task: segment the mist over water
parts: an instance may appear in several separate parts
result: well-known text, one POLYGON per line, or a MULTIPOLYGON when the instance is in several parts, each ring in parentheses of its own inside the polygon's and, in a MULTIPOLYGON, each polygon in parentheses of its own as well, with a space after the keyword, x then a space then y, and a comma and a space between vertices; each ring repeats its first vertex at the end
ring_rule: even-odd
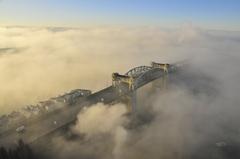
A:
POLYGON ((230 54, 229 56, 236 56, 239 49, 239 33, 225 32, 220 31, 212 32, 188 25, 173 29, 163 29, 156 27, 98 27, 80 28, 76 29, 66 28, 2 27, 0 29, 0 69, 1 73, 0 84, 1 89, 0 94, 0 103, 1 113, 9 112, 28 104, 33 104, 37 102, 60 94, 75 88, 83 88, 97 90, 111 84, 111 73, 116 72, 125 73, 131 68, 140 65, 148 65, 151 61, 164 62, 173 62, 184 59, 199 56, 205 60, 218 54, 230 54))
POLYGON ((240 131, 239 126, 239 99, 228 98, 228 95, 221 91, 221 87, 219 82, 203 73, 196 72, 197 70, 190 68, 176 74, 169 78, 169 82, 168 89, 164 91, 160 89, 153 90, 151 83, 138 91, 138 108, 137 116, 132 117, 125 114, 126 110, 124 104, 108 105, 98 104, 84 110, 79 113, 77 122, 69 131, 82 137, 79 138, 69 139, 61 135, 53 138, 53 156, 59 158, 116 158, 139 159, 151 158, 155 159, 162 158, 186 158, 193 159, 197 158, 201 159, 210 158, 216 159, 221 158, 227 159, 238 158, 240 145, 239 140, 240 131), (61 152, 59 155, 55 152, 61 152))
MULTIPOLYGON (((205 63, 205 66, 211 66, 212 69, 205 70, 197 65, 190 64, 181 69, 176 73, 169 76, 168 88, 164 90, 158 88, 152 89, 152 83, 138 90, 138 105, 136 116, 126 116, 124 104, 109 105, 97 104, 80 112, 78 116, 78 120, 70 131, 82 137, 70 140, 62 136, 58 136, 54 138, 55 152, 63 152, 59 155, 53 153, 56 158, 116 158, 139 159, 154 158, 152 159, 165 158, 169 159, 176 158, 203 159, 207 158, 214 159, 234 159, 240 157, 240 152, 239 105, 240 101, 236 94, 237 88, 233 90, 232 86, 237 84, 240 77, 237 75, 233 78, 229 78, 234 72, 226 71, 224 77, 222 72, 216 72, 214 68, 223 68, 216 63, 205 63)), ((226 61, 225 57, 219 56, 219 61, 226 61)), ((238 64, 227 65, 229 70, 238 64)))
POLYGON ((138 115, 134 118, 127 116, 124 104, 109 105, 98 104, 79 112, 77 123, 71 127, 69 132, 79 137, 73 139, 69 139, 63 136, 55 136, 52 140, 52 149, 50 153, 53 158, 65 158, 130 159, 163 158, 167 159, 180 158, 202 159, 207 158, 219 159, 240 158, 240 127, 239 122, 240 86, 238 82, 240 78, 240 44, 240 32, 210 31, 188 25, 172 30, 166 30, 152 27, 140 28, 87 28, 58 30, 46 28, 1 28, 0 48, 16 48, 13 50, 1 49, 0 68, 2 75, 0 79, 0 105, 1 113, 16 109, 23 105, 56 95, 62 91, 75 88, 90 88, 96 90, 106 86, 106 79, 111 84, 111 73, 116 71, 123 73, 134 66, 145 65, 152 61, 169 63, 188 58, 188 64, 177 73, 169 76, 169 85, 167 90, 152 90, 151 84, 138 90, 138 115))

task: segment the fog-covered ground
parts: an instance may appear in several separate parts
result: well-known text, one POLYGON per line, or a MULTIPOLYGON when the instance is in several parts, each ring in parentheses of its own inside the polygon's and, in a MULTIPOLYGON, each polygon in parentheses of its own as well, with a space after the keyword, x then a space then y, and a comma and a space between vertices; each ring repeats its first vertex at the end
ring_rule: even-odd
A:
MULTIPOLYGON (((240 145, 239 112, 240 110, 239 105, 240 101, 238 98, 230 97, 229 92, 234 93, 221 86, 228 84, 216 78, 209 76, 205 73, 201 72, 196 68, 190 67, 168 76, 169 80, 167 89, 153 88, 151 83, 137 91, 138 96, 137 105, 137 111, 130 115, 126 115, 127 110, 125 104, 105 105, 100 103, 79 112, 77 122, 71 126, 68 130, 62 133, 51 136, 46 140, 48 144, 49 148, 44 147, 41 153, 45 157, 62 159, 67 158, 80 159, 78 158, 107 159, 119 159, 123 158, 130 159, 144 159, 148 158, 159 159, 159 158, 170 159, 174 158, 181 159, 220 159, 234 159, 240 157, 240 145), (69 137, 69 133, 74 135, 69 137)), ((47 143, 43 141, 44 145, 47 143)))
POLYGON ((51 155, 55 158, 90 158, 141 159, 149 158, 156 159, 163 158, 167 159, 178 158, 239 158, 240 147, 240 129, 239 121, 240 87, 239 83, 240 79, 240 32, 207 30, 187 25, 173 29, 164 29, 156 27, 124 27, 61 28, 0 27, 0 70, 1 74, 0 81, 0 106, 1 114, 17 109, 26 104, 33 103, 56 95, 67 90, 77 88, 89 88, 95 90, 111 84, 111 72, 125 73, 129 69, 135 66, 147 64, 151 61, 162 62, 173 62, 187 59, 189 64, 178 74, 170 76, 172 83, 166 91, 160 90, 153 92, 147 87, 138 93, 138 111, 139 115, 135 118, 129 118, 124 115, 126 111, 124 103, 109 107, 101 104, 95 105, 79 113, 78 121, 68 130, 77 135, 77 139, 69 140, 62 136, 53 137, 51 155))
MULTIPOLYGON (((201 66, 205 70, 212 69, 205 66, 206 60, 216 63, 225 68, 229 63, 238 63, 239 53, 239 32, 215 31, 206 30, 190 25, 185 25, 174 29, 164 29, 156 27, 100 27, 78 28, 57 28, 5 27, 0 27, 0 70, 1 74, 0 83, 0 104, 1 114, 14 110, 28 104, 32 104, 75 88, 84 88, 96 90, 111 84, 111 72, 117 72, 124 73, 129 69, 135 66, 142 65, 148 65, 150 61, 165 62, 172 62, 184 59, 189 59, 194 58, 201 66), (228 61, 223 61, 215 58, 217 56, 223 56, 228 61)), ((227 71, 217 71, 224 76, 227 71)), ((238 68, 231 68, 234 77, 234 71, 238 68)))

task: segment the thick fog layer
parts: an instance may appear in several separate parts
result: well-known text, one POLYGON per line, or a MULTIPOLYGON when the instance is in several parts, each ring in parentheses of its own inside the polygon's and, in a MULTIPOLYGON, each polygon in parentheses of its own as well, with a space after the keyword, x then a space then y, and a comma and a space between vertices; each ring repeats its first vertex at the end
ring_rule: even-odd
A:
POLYGON ((138 95, 138 111, 135 116, 127 116, 124 104, 109 105, 98 104, 83 110, 79 113, 77 122, 70 129, 68 133, 73 134, 73 139, 61 135, 53 138, 50 153, 53 158, 88 158, 143 159, 147 158, 156 159, 163 158, 167 159, 178 158, 240 158, 240 129, 239 120, 240 86, 238 82, 240 81, 240 32, 211 31, 189 26, 184 26, 179 28, 170 30, 151 27, 131 28, 114 27, 104 28, 82 28, 76 29, 54 28, 32 28, 4 27, 0 28, 0 69, 1 73, 0 82, 0 104, 1 114, 16 109, 26 104, 33 103, 56 95, 67 90, 77 88, 87 88, 96 90, 111 84, 111 72, 117 72, 124 73, 133 66, 146 65, 151 61, 162 62, 175 62, 181 60, 187 60, 188 64, 184 68, 174 75, 169 75, 169 85, 167 90, 158 89, 153 91, 151 84, 139 90, 138 95))
MULTIPOLYGON (((239 71, 235 70, 235 76, 232 76, 234 72, 228 71, 221 73, 211 72, 211 69, 200 69, 190 64, 189 67, 169 77, 168 87, 164 90, 156 87, 152 88, 152 84, 138 90, 137 112, 135 112, 131 115, 126 115, 126 105, 122 104, 109 105, 97 104, 83 110, 79 113, 77 122, 73 125, 69 131, 79 137, 74 137, 69 139, 66 135, 62 135, 52 138, 53 144, 50 154, 54 157, 61 158, 73 158, 120 159, 124 158, 129 159, 144 159, 148 158, 157 159, 161 158, 170 159, 174 158, 195 159, 203 159, 207 158, 216 159, 234 159, 240 157, 240 127, 239 123, 240 119, 239 115, 240 109, 239 105, 240 101, 239 96, 238 81, 240 78, 239 71), (209 73, 214 75, 213 77, 209 73)), ((206 62, 206 65, 213 66, 212 64, 206 62)), ((238 64, 233 64, 232 66, 238 66, 238 64)))
MULTIPOLYGON (((117 72, 124 73, 129 69, 138 65, 147 65, 150 61, 165 62, 170 62, 196 57, 197 60, 205 70, 212 69, 205 66, 206 60, 211 60, 216 63, 224 62, 223 68, 231 62, 238 63, 239 39, 239 32, 209 31, 187 25, 174 29, 168 30, 155 27, 124 27, 81 28, 77 29, 65 28, 40 28, 18 27, 0 27, 0 69, 1 74, 0 83, 0 104, 1 114, 7 112, 14 110, 27 104, 32 104, 75 88, 83 88, 97 90, 111 84, 111 72, 117 72), (227 63, 223 61, 218 61, 217 56, 224 56, 228 59, 227 63)), ((220 73, 224 75, 230 70, 225 70, 220 73)), ((230 69, 232 72, 238 68, 234 67, 230 69)))

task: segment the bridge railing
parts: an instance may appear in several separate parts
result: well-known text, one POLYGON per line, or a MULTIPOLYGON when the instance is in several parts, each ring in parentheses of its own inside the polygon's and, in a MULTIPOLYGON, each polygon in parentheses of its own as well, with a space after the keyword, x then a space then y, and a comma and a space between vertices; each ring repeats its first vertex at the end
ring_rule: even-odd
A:
POLYGON ((128 84, 129 88, 129 90, 134 90, 134 80, 135 80, 132 76, 126 75, 121 75, 117 73, 113 73, 112 76, 112 84, 115 88, 116 87, 122 83, 124 83, 128 84))
POLYGON ((116 87, 122 83, 128 84, 129 88, 129 90, 133 90, 137 88, 138 83, 143 80, 145 80, 142 78, 148 78, 146 77, 154 74, 152 73, 156 73, 153 75, 156 76, 155 74, 157 74, 161 75, 158 73, 163 72, 164 74, 164 75, 168 73, 170 67, 171 69, 172 65, 165 63, 159 63, 153 62, 152 61, 151 66, 142 66, 136 67, 130 70, 126 73, 123 75, 121 75, 117 73, 113 73, 112 76, 112 84, 115 88, 116 87))

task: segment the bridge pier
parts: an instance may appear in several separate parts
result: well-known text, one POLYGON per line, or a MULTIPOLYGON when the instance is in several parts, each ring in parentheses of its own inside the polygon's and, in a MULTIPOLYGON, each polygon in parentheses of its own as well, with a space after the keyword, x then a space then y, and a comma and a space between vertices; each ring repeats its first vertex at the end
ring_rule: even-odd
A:
POLYGON ((120 90, 118 92, 118 93, 122 94, 122 89, 119 89, 122 86, 127 86, 128 90, 125 89, 126 94, 125 95, 122 99, 125 103, 127 103, 128 108, 128 112, 132 113, 136 113, 137 111, 137 103, 136 90, 140 87, 146 83, 146 81, 151 81, 155 79, 158 79, 154 81, 153 82, 152 87, 156 89, 157 88, 161 88, 159 89, 163 90, 167 88, 168 77, 168 73, 170 66, 170 64, 164 63, 157 63, 153 62, 152 61, 151 66, 142 66, 134 68, 129 71, 123 75, 122 75, 118 73, 113 73, 112 76, 112 86, 120 90))
POLYGON ((135 114, 137 111, 137 94, 136 90, 130 92, 124 96, 122 96, 120 101, 126 104, 127 108, 127 113, 135 114))
POLYGON ((164 73, 164 76, 160 78, 153 81, 152 84, 152 89, 154 90, 158 89, 162 90, 166 90, 168 86, 168 74, 166 73, 164 73))
POLYGON ((129 113, 136 113, 137 111, 137 93, 138 92, 134 91, 130 93, 127 98, 127 108, 129 113))

